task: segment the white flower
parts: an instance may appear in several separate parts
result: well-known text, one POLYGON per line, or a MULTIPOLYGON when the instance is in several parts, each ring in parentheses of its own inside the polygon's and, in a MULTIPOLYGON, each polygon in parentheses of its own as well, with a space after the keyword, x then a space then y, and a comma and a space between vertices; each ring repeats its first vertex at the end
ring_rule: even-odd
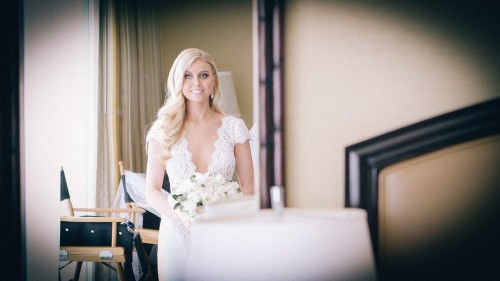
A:
POLYGON ((196 203, 201 201, 201 194, 197 192, 190 192, 187 196, 187 200, 194 202, 192 203, 196 202, 196 203))
POLYGON ((216 175, 213 179, 213 180, 215 184, 224 185, 226 182, 225 178, 221 175, 216 175))
POLYGON ((174 192, 169 196, 168 201, 169 205, 183 218, 191 220, 203 212, 203 204, 213 203, 221 200, 242 197, 241 187, 238 183, 230 181, 228 182, 223 176, 218 174, 214 175, 208 174, 210 173, 202 174, 197 172, 187 179, 182 180, 176 187, 174 192))
POLYGON ((189 213, 193 213, 196 210, 197 204, 198 203, 190 200, 185 200, 181 202, 180 203, 180 204, 185 211, 189 213))
POLYGON ((176 194, 188 194, 192 189, 192 185, 187 181, 183 181, 177 186, 176 190, 176 194))

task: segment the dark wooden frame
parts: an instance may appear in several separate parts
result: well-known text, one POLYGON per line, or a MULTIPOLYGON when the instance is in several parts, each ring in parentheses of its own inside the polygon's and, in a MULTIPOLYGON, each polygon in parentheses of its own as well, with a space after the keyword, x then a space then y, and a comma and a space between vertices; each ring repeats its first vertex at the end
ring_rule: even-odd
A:
POLYGON ((492 100, 429 119, 379 136, 347 147, 345 151, 346 170, 345 179, 345 206, 366 209, 368 216, 368 221, 375 257, 378 261, 378 188, 379 174, 384 168, 399 162, 450 146, 500 133, 500 98, 492 100))
POLYGON ((1 221, 5 227, 1 233, 0 238, 3 243, 2 250, 4 254, 0 256, 0 263, 9 269, 5 273, 11 280, 26 280, 25 267, 26 263, 24 233, 24 206, 23 155, 23 137, 22 133, 23 103, 23 71, 22 67, 23 25, 23 1, 8 0, 3 3, 0 18, 0 35, 2 43, 0 74, 0 153, 0 176, 2 184, 0 188, 0 205, 2 209, 1 221))
POLYGON ((260 146, 259 161, 260 182, 258 183, 260 190, 260 208, 271 208, 270 193, 270 187, 275 185, 285 187, 284 174, 284 147, 283 80, 283 16, 284 0, 278 0, 268 1, 264 0, 257 0, 257 26, 258 66, 258 107, 260 112, 258 128, 259 130, 259 142, 260 146))

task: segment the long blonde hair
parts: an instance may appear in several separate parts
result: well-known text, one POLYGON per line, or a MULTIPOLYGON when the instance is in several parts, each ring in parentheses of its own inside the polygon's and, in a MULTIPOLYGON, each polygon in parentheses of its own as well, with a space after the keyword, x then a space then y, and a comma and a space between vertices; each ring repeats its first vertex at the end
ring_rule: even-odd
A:
MULTIPOLYGON (((210 64, 214 75, 218 73, 214 60, 208 53, 202 50, 194 48, 184 49, 177 57, 170 70, 165 88, 166 92, 166 98, 165 102, 158 112, 156 122, 160 122, 161 126, 161 140, 160 145, 164 154, 159 158, 164 162, 171 157, 170 152, 173 145, 178 142, 183 134, 185 127, 186 104, 184 95, 182 93, 182 89, 185 71, 189 68, 194 61, 200 59, 210 64)), ((221 96, 219 79, 216 79, 216 83, 213 92, 213 99, 209 100, 210 106, 212 110, 218 113, 222 113, 220 105, 221 96)))

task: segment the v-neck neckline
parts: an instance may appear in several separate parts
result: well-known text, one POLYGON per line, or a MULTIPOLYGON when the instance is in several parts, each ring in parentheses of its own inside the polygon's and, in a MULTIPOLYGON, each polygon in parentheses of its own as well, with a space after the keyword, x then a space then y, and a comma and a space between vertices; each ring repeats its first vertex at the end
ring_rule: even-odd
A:
POLYGON ((217 137, 213 145, 213 150, 210 157, 210 162, 207 167, 207 171, 203 172, 198 171, 198 167, 193 161, 193 155, 189 148, 189 142, 186 137, 184 132, 182 138, 185 143, 185 148, 187 152, 188 158, 189 163, 194 167, 194 172, 205 173, 210 172, 212 169, 212 164, 213 166, 215 156, 218 149, 218 143, 220 142, 221 138, 221 133, 223 126, 224 128, 224 123, 227 116, 223 116, 221 119, 221 124, 217 130, 216 129, 217 137))

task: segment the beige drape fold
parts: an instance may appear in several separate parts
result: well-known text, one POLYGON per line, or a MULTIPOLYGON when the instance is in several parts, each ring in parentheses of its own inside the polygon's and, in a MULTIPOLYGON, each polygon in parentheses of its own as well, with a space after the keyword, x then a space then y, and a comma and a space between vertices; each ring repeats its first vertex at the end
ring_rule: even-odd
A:
POLYGON ((99 86, 98 153, 96 195, 96 207, 108 207, 112 205, 119 182, 119 172, 118 161, 124 161, 126 169, 138 172, 144 172, 146 167, 145 136, 148 126, 152 121, 163 100, 163 85, 161 69, 159 27, 154 0, 102 0, 100 6, 99 86))

